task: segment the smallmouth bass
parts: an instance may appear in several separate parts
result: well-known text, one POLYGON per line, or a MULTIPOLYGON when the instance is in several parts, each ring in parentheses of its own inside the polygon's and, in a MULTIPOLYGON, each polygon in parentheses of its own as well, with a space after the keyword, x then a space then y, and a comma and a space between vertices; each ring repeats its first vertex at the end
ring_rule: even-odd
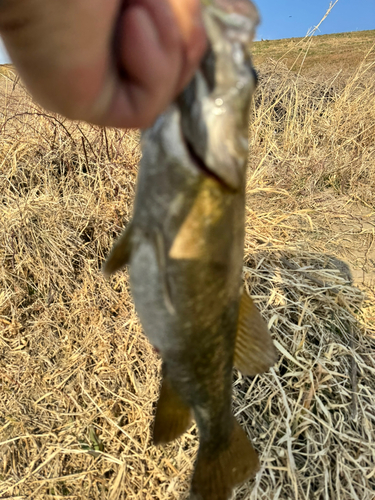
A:
POLYGON ((248 124, 251 99, 256 87, 256 74, 252 66, 249 48, 258 20, 257 10, 249 0, 202 0, 203 12, 210 48, 191 83, 170 107, 142 137, 142 159, 140 164, 133 220, 113 248, 102 269, 108 276, 128 264, 131 288, 137 311, 146 335, 162 357, 163 380, 155 418, 153 437, 155 444, 170 442, 186 431, 194 417, 198 426, 200 443, 191 489, 191 500, 228 500, 233 488, 255 474, 259 467, 258 455, 231 412, 233 365, 245 375, 254 375, 266 371, 276 361, 276 353, 266 325, 249 296, 243 291, 241 279, 244 243, 245 182, 248 148, 248 124))

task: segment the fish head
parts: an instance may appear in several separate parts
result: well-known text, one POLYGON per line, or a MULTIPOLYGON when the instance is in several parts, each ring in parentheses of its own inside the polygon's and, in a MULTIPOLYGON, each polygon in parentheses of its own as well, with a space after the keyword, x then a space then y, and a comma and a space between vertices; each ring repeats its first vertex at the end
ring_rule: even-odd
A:
POLYGON ((231 189, 238 190, 243 186, 246 172, 248 149, 248 126, 252 97, 256 89, 257 77, 252 64, 250 49, 259 17, 254 4, 249 0, 202 0, 204 21, 209 42, 209 49, 194 79, 179 99, 182 118, 182 131, 190 149, 199 160, 206 170, 231 189))
POLYGON ((251 46, 259 20, 259 15, 255 6, 250 0, 202 0, 203 6, 203 16, 210 47, 215 59, 215 67, 214 72, 216 92, 231 93, 235 88, 251 94, 254 90, 254 72, 251 62, 251 46))

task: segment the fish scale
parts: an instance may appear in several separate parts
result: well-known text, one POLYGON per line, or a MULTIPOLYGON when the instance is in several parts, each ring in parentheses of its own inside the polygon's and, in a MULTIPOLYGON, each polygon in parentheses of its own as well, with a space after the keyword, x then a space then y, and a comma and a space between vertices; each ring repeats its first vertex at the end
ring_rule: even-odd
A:
POLYGON ((132 296, 145 333, 162 358, 162 385, 154 423, 153 437, 155 444, 170 442, 185 432, 194 418, 198 426, 200 443, 191 486, 191 500, 228 500, 234 487, 255 474, 259 467, 258 455, 232 414, 232 374, 234 365, 246 375, 262 373, 275 363, 276 354, 267 326, 251 300, 242 289, 242 269, 244 241, 245 182, 248 148, 248 123, 251 98, 256 86, 256 76, 252 66, 249 48, 258 19, 255 8, 249 0, 208 0, 203 2, 203 15, 210 46, 200 68, 186 89, 152 127, 142 134, 142 156, 138 177, 133 219, 112 250, 103 268, 107 276, 128 264, 132 296))

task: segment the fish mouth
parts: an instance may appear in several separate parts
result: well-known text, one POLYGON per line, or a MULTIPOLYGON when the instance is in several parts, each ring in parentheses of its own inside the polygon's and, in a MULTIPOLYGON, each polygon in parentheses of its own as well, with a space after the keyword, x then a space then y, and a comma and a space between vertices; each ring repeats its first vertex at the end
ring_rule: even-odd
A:
POLYGON ((200 86, 192 81, 185 91, 179 97, 177 101, 179 105, 181 113, 181 137, 188 155, 191 162, 200 173, 205 176, 215 180, 223 188, 229 191, 236 191, 235 187, 230 185, 223 177, 207 164, 206 159, 210 145, 209 136, 210 132, 207 125, 205 114, 200 110, 199 116, 194 119, 191 111, 193 103, 205 99, 214 93, 216 85, 216 57, 209 42, 209 47, 201 63, 200 71, 195 77, 196 81, 200 80, 204 84, 200 87, 204 87, 207 93, 202 95, 197 89, 200 86), (199 126, 197 127, 195 119, 198 119, 199 126))
POLYGON ((247 163, 248 143, 248 120, 252 94, 256 88, 257 76, 252 64, 249 48, 258 19, 255 7, 250 0, 203 0, 204 10, 204 18, 209 42, 207 51, 195 76, 183 92, 178 96, 176 101, 181 117, 181 137, 192 164, 202 175, 216 180, 221 187, 231 192, 242 190, 247 163))

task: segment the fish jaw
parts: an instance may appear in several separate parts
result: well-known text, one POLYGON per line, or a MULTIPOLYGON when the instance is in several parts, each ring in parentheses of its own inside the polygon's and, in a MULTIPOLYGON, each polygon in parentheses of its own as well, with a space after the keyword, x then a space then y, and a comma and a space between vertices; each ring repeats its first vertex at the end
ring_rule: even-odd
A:
POLYGON ((207 128, 211 131, 208 144, 206 162, 209 168, 217 169, 227 164, 227 170, 232 170, 232 187, 238 187, 244 178, 247 164, 248 146, 248 126, 251 102, 257 83, 257 78, 251 60, 250 48, 259 19, 255 6, 248 0, 213 0, 204 10, 204 17, 206 28, 215 60, 215 90, 203 99, 203 113, 207 120, 207 128))
POLYGON ((203 2, 203 15, 207 33, 210 43, 210 48, 193 80, 178 99, 182 117, 182 128, 183 136, 189 147, 204 168, 230 189, 237 190, 242 188, 246 173, 248 149, 248 124, 252 97, 256 89, 257 77, 251 62, 250 47, 259 18, 254 5, 248 0, 212 0, 203 2))
MULTIPOLYGON (((204 7, 203 14, 207 34, 213 51, 217 56, 227 60, 227 68, 232 68, 229 75, 237 79, 239 75, 243 74, 243 65, 245 59, 251 57, 250 48, 255 35, 255 31, 260 21, 258 12, 254 4, 249 0, 203 0, 204 7)), ((222 79, 216 82, 217 85, 224 84, 225 87, 228 82, 228 75, 222 74, 222 79)))

